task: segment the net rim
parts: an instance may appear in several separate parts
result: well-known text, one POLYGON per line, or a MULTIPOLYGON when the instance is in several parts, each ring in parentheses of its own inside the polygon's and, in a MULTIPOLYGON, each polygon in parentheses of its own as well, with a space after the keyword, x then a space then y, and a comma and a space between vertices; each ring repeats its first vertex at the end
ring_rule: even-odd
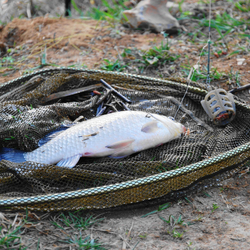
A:
POLYGON ((250 150, 250 142, 218 155, 212 158, 208 159, 192 164, 185 166, 175 170, 171 170, 164 173, 157 174, 147 177, 139 178, 135 180, 126 181, 116 184, 106 185, 104 186, 67 192, 55 193, 47 195, 40 195, 18 198, 0 199, 0 206, 19 205, 23 205, 32 203, 36 203, 53 201, 57 201, 69 199, 80 198, 95 195, 99 195, 116 191, 120 191, 125 189, 134 188, 156 182, 162 181, 168 179, 177 177, 181 175, 185 175, 191 172, 199 170, 212 164, 215 164, 226 159, 233 157, 250 150))

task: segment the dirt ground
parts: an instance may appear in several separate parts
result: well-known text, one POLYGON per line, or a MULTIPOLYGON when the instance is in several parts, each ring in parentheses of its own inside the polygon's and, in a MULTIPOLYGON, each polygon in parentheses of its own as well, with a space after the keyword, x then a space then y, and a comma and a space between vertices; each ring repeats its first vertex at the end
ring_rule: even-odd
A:
MULTIPOLYGON (((205 191, 171 202, 170 207, 142 218, 146 214, 158 209, 160 204, 142 208, 117 211, 94 211, 89 214, 105 219, 97 225, 81 232, 84 239, 88 234, 93 239, 97 239, 105 249, 158 249, 194 249, 198 250, 223 249, 250 249, 250 204, 248 199, 250 192, 250 176, 247 169, 232 178, 223 182, 217 187, 210 187, 205 191), (182 222, 178 223, 176 219, 181 216, 182 222), (170 216, 175 216, 168 222, 170 216)), ((100 68, 104 58, 113 61, 120 57, 125 48, 135 48, 147 50, 166 41, 161 34, 128 30, 122 26, 102 21, 59 18, 52 18, 44 16, 30 20, 22 19, 15 19, 6 25, 0 27, 0 44, 3 50, 13 49, 11 56, 14 61, 15 68, 8 67, 7 63, 0 68, 0 84, 15 78, 41 65, 43 55, 46 49, 46 63, 55 65, 94 68, 100 68)), ((79 231, 70 226, 63 229, 54 226, 50 221, 60 221, 59 214, 31 213, 27 214, 32 223, 25 221, 21 235, 22 243, 11 249, 37 249, 79 249, 76 243, 66 244, 65 239, 79 237, 79 231)), ((213 51, 211 64, 226 76, 217 83, 227 89, 238 86, 234 81, 230 82, 228 75, 233 72, 239 72, 241 85, 250 84, 250 59, 249 54, 236 54, 229 56, 233 49, 235 44, 243 42, 239 40, 233 40, 228 43, 228 49, 224 54, 217 56, 213 51)), ((179 76, 182 64, 198 62, 200 52, 203 46, 198 46, 177 36, 172 36, 168 39, 171 46, 171 53, 183 55, 172 64, 174 71, 168 65, 158 70, 143 72, 146 74, 157 77, 161 76, 166 77, 172 74, 179 76)), ((0 213, 1 230, 2 236, 9 225, 17 226, 26 215, 25 211, 14 212, 10 211, 0 213)), ((133 68, 130 73, 141 73, 133 68)), ((206 59, 202 58, 201 63, 205 65, 206 59)), ((81 216, 88 216, 84 211, 81 216)), ((244 100, 249 101, 248 94, 244 100)))

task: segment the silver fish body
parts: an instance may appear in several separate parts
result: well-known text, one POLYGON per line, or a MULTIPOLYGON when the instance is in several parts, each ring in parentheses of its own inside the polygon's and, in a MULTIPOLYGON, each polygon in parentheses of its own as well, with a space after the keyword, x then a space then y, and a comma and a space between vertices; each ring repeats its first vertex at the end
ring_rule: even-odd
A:
POLYGON ((148 113, 140 111, 123 111, 109 114, 94 118, 80 123, 71 127, 55 136, 54 138, 32 152, 23 153, 23 156, 26 161, 30 161, 48 164, 56 164, 60 166, 74 167, 81 157, 94 157, 109 156, 117 158, 124 157, 133 153, 157 146, 179 137, 186 132, 185 127, 181 124, 161 115, 148 113))

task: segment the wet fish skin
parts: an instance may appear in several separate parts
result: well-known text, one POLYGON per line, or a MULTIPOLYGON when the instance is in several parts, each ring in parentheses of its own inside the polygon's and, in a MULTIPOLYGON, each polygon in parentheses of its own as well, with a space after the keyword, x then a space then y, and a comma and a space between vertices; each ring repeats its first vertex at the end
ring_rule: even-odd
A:
POLYGON ((122 111, 100 116, 80 123, 71 127, 57 135, 52 139, 32 152, 11 151, 11 153, 6 149, 1 153, 2 158, 16 162, 29 161, 48 164, 57 164, 59 166, 74 167, 81 157, 97 157, 108 156, 116 158, 124 157, 133 153, 157 146, 177 138, 184 134, 186 129, 183 125, 164 116, 156 114, 152 114, 141 111, 122 111))

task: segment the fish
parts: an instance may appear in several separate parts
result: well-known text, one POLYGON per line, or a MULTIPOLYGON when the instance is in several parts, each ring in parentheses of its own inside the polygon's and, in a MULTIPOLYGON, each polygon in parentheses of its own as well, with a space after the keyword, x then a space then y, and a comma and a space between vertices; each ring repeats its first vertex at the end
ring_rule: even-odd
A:
POLYGON ((165 116, 157 114, 153 114, 142 111, 136 111, 126 110, 107 114, 80 122, 62 131, 57 131, 40 140, 40 147, 30 152, 26 152, 19 150, 8 148, 2 148, 0 154, 0 158, 14 162, 21 162, 30 161, 45 164, 54 164, 65 167, 72 168, 76 165, 81 157, 101 157, 108 156, 112 158, 122 158, 141 151, 158 146, 180 137, 185 134, 187 130, 184 125, 165 116))

